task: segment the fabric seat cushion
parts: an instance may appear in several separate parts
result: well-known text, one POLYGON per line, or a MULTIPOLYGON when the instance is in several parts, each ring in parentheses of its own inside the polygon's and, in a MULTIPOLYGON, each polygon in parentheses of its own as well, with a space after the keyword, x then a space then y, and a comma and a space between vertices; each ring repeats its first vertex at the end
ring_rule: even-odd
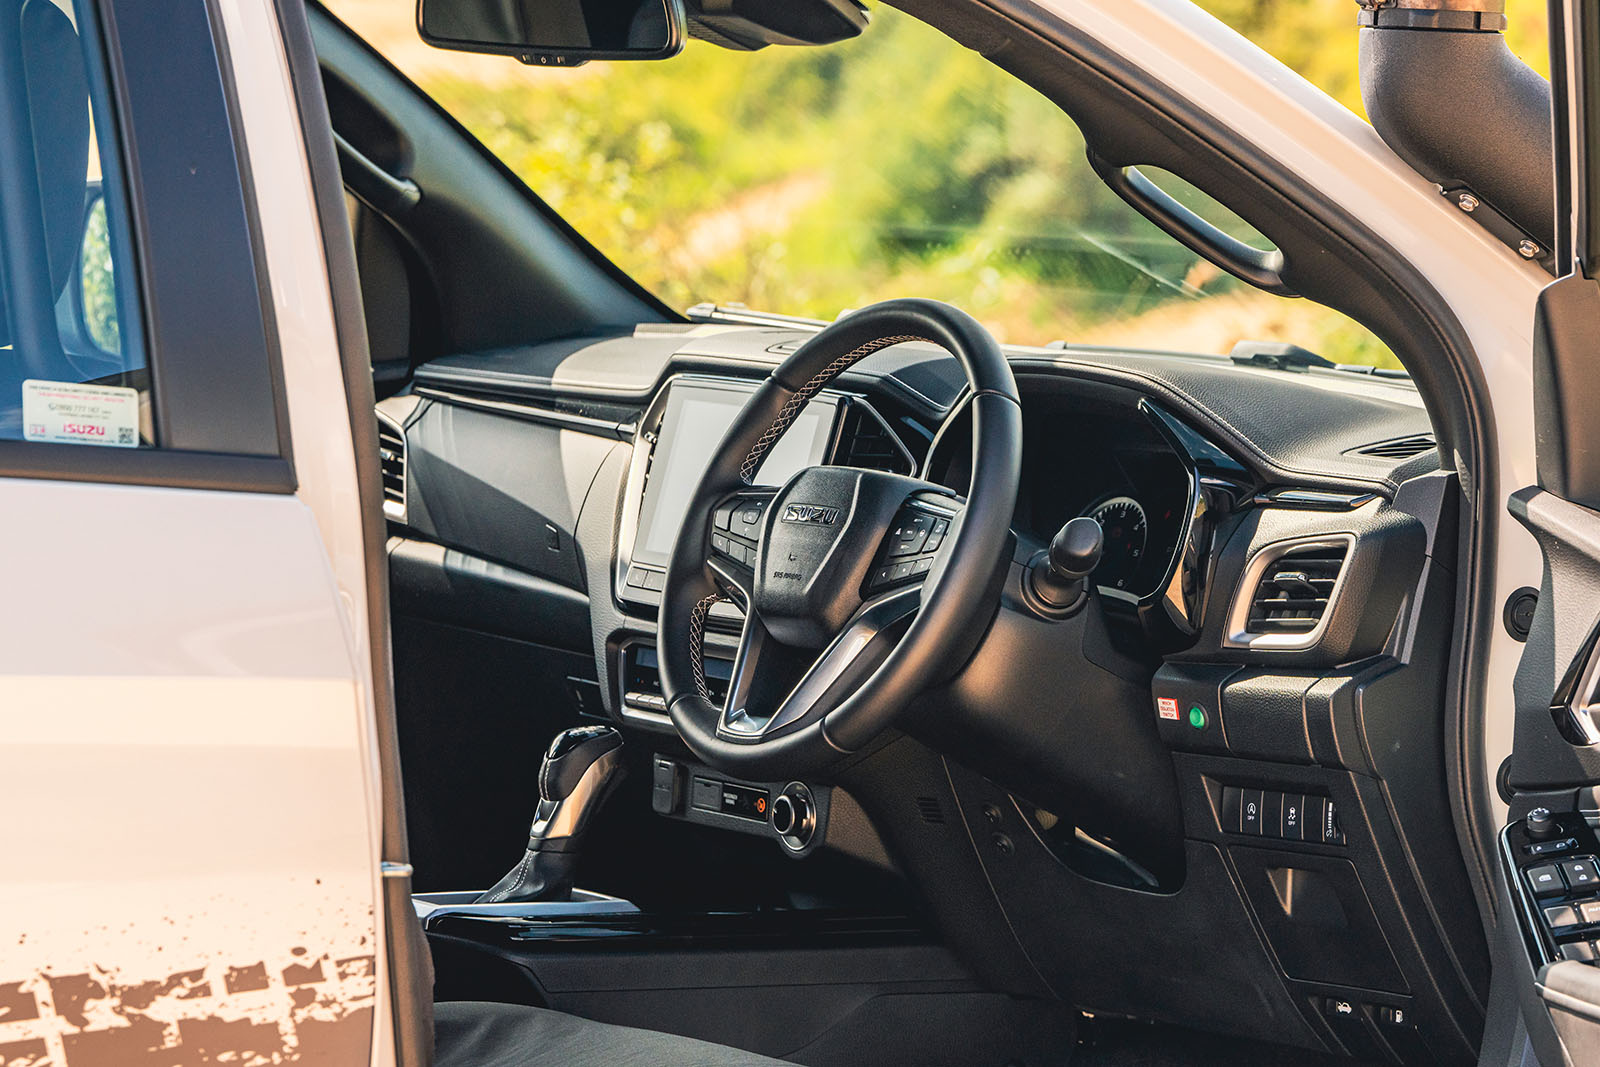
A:
POLYGON ((685 1037, 591 1021, 555 1011, 525 1006, 476 1002, 442 1002, 435 1005, 435 1067, 782 1067, 784 1061, 685 1037))

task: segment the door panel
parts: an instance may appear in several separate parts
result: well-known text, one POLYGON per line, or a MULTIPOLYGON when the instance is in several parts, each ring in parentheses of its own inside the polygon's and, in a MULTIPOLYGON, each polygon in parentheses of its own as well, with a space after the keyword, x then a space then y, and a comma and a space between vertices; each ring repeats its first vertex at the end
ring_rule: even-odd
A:
POLYGON ((350 633, 312 514, 294 497, 0 480, 5 514, 29 517, 0 533, 0 578, 15 609, 0 617, 0 779, 10 814, 0 822, 4 964, 0 968, 0 1063, 40 1053, 53 1065, 139 1064, 157 1048, 188 1057, 232 1051, 334 1064, 366 1062, 375 990, 373 879, 364 779, 364 720, 350 633))
MULTIPOLYGON (((382 562, 381 541, 364 536, 381 503, 359 478, 323 249, 273 9, 265 0, 234 0, 169 9, 135 0, 0 0, 0 251, 6 308, 35 365, 73 367, 61 279, 7 240, 47 198, 30 177, 28 129, 5 121, 29 53, 5 36, 6 16, 30 5, 71 10, 70 43, 85 52, 94 112, 106 182, 108 212, 132 219, 112 247, 125 339, 143 338, 149 374, 121 382, 59 376, 69 385, 127 389, 146 408, 133 447, 115 448, 39 439, 31 428, 0 443, 0 685, 0 915, 0 1063, 81 1067, 221 1062, 389 1063, 387 957, 380 931, 380 784, 375 708, 387 660, 374 672, 368 574, 382 562)), ((19 383, 17 351, 0 347, 0 411, 19 383)), ((414 928, 402 878, 400 915, 414 928)))

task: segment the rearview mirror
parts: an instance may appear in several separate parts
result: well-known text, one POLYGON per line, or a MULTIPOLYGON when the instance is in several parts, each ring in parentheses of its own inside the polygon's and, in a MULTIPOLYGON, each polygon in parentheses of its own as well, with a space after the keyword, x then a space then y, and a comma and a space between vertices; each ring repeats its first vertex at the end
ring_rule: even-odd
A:
POLYGON ((685 36, 682 0, 419 0, 417 21, 420 35, 429 45, 450 50, 511 55, 530 65, 571 66, 594 59, 637 60, 669 58, 681 50, 685 36))

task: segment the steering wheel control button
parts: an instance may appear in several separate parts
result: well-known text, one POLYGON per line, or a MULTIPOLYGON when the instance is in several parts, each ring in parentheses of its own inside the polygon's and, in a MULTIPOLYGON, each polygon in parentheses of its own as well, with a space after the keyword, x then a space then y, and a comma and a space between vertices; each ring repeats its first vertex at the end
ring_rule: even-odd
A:
POLYGON ((732 532, 751 538, 758 538, 760 525, 765 508, 764 502, 750 502, 743 505, 734 515, 734 522, 731 528, 732 532))
POLYGON ((933 517, 927 513, 908 509, 901 513, 890 535, 888 555, 892 558, 914 555, 923 550, 925 542, 935 521, 933 517))
POLYGON ((949 529, 949 519, 939 518, 934 520, 928 533, 924 549, 929 552, 937 551, 949 529))
POLYGON ((1562 895, 1567 889, 1556 864, 1549 864, 1530 869, 1526 875, 1535 897, 1543 898, 1562 895))
POLYGON ((1562 871, 1572 891, 1600 889, 1600 872, 1597 872, 1596 863, 1594 857, 1582 857, 1582 858, 1566 861, 1561 864, 1562 871))
POLYGON ((1241 808, 1241 833, 1254 836, 1260 836, 1262 832, 1262 791, 1258 789, 1244 789, 1242 793, 1241 808))

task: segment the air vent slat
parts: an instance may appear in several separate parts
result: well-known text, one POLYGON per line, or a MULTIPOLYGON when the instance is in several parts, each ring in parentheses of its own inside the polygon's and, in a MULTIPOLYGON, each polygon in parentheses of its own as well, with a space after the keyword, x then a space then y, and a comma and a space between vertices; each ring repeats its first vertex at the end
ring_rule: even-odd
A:
POLYGON ((834 462, 838 465, 883 471, 905 475, 913 473, 911 462, 899 442, 867 404, 852 399, 847 404, 838 446, 834 462))
POLYGON ((1438 445, 1432 434, 1419 434, 1375 443, 1356 449, 1358 454, 1388 459, 1407 459, 1435 449, 1438 445))
POLYGON ((1329 603, 1348 554, 1347 545, 1290 548, 1266 565, 1251 595, 1246 625, 1246 635, 1303 635, 1316 631, 1326 615, 1329 603))
POLYGON ((385 513, 389 518, 404 522, 405 518, 406 492, 405 476, 406 470, 406 444, 403 432, 379 418, 378 423, 378 440, 385 513))

